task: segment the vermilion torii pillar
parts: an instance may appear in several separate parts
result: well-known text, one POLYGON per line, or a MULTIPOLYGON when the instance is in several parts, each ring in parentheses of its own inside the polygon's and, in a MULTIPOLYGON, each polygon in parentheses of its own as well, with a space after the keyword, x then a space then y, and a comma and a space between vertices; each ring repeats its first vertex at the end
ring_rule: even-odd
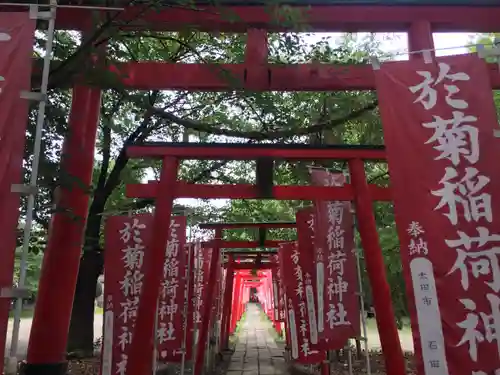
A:
POLYGON ((322 200, 347 200, 356 202, 358 224, 364 248, 368 274, 370 279, 375 302, 376 316, 388 375, 403 375, 407 371, 394 318, 389 286, 385 274, 385 268, 372 209, 373 200, 390 200, 390 189, 367 184, 364 169, 364 160, 385 160, 384 147, 344 146, 312 147, 308 145, 240 144, 213 144, 194 145, 190 143, 151 143, 128 147, 127 154, 132 158, 149 158, 164 159, 159 183, 127 185, 127 195, 131 197, 156 199, 155 224, 150 248, 152 265, 147 265, 142 289, 147 292, 141 297, 134 333, 134 340, 129 348, 127 374, 136 374, 145 373, 150 370, 151 362, 147 353, 153 352, 144 343, 152 342, 154 319, 154 308, 158 295, 165 247, 169 236, 161 230, 162 223, 169 222, 174 197, 230 198, 235 199, 322 200), (274 186, 268 170, 264 171, 258 185, 200 185, 177 181, 177 167, 180 159, 243 160, 256 160, 258 171, 269 167, 269 160, 337 160, 348 161, 353 185, 347 184, 342 187, 304 186, 274 186), (261 160, 266 160, 265 165, 259 165, 261 160))
POLYGON ((89 192, 91 183, 94 158, 95 143, 101 103, 101 90, 84 86, 74 86, 71 110, 69 121, 69 131, 64 141, 62 156, 62 168, 67 176, 66 183, 61 186, 59 201, 55 202, 58 210, 52 217, 48 242, 44 255, 42 270, 28 347, 27 360, 24 370, 27 374, 66 374, 66 354, 67 338, 78 272, 89 201, 89 192))

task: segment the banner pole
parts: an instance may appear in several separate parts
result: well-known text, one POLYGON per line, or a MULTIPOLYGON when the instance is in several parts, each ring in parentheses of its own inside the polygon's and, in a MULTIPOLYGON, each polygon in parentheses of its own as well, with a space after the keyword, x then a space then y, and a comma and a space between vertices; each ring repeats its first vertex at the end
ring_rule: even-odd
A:
MULTIPOLYGON (((184 306, 184 326, 182 348, 182 355, 181 364, 180 375, 184 375, 185 369, 187 339, 188 323, 188 307, 190 302, 189 297, 189 293, 191 285, 190 286, 191 276, 191 258, 192 254, 191 254, 194 249, 189 244, 188 249, 188 263, 186 277, 187 277, 185 294, 186 302, 184 306)), ((191 231, 190 236, 191 238, 191 231)))
MULTIPOLYGON (((20 265, 19 281, 17 287, 23 289, 26 281, 27 267, 27 260, 33 220, 33 215, 39 168, 41 148, 42 135, 44 124, 47 101, 47 92, 51 58, 53 47, 56 14, 57 0, 51 0, 49 5, 50 9, 50 17, 48 23, 47 38, 43 62, 43 66, 40 90, 40 94, 36 124, 33 157, 32 170, 30 178, 29 192, 27 202, 26 219, 24 227, 22 251, 20 265)), ((17 357, 20 323, 23 305, 23 301, 22 297, 17 297, 16 302, 10 350, 6 371, 8 373, 17 373, 17 357)), ((30 13, 38 14, 38 4, 30 8, 30 13)))
POLYGON ((387 375, 404 375, 406 371, 406 365, 394 317, 394 311, 390 289, 387 279, 385 266, 373 211, 373 203, 367 182, 364 161, 360 159, 351 159, 349 163, 350 180, 355 193, 355 203, 357 223, 362 243, 368 276, 372 287, 377 326, 379 332, 382 349, 385 361, 387 375))
POLYGON ((359 286, 361 318, 363 334, 364 347, 365 351, 366 363, 366 367, 367 375, 371 375, 371 369, 370 356, 368 346, 368 340, 367 333, 366 320, 364 304, 364 294, 362 284, 360 266, 360 258, 359 253, 356 249, 355 252, 357 265, 358 283, 359 286))
MULTIPOLYGON (((360 265, 360 252, 354 247, 353 251, 356 258, 356 264, 358 284, 360 307, 361 322, 362 326, 363 338, 365 352, 366 368, 367 375, 371 375, 371 366, 369 350, 368 345, 367 328, 366 324, 365 305, 365 296, 363 288, 360 265)), ((353 225, 355 230, 357 230, 357 222, 356 213, 354 208, 352 208, 353 218, 353 225)))
POLYGON ((157 338, 158 334, 158 321, 159 303, 160 299, 158 298, 156 306, 156 312, 153 331, 153 350, 152 369, 152 373, 153 375, 156 373, 157 365, 158 354, 157 347, 158 342, 157 338))

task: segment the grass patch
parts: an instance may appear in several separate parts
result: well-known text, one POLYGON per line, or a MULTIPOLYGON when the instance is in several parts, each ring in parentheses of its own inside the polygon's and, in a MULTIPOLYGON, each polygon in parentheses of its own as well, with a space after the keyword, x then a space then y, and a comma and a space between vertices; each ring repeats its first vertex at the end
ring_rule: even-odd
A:
MULTIPOLYGON (((32 309, 25 309, 27 310, 22 310, 21 315, 21 319, 32 318, 33 316, 34 310, 32 309)), ((14 319, 15 311, 16 310, 13 310, 9 311, 9 319, 14 319)))
MULTIPOLYGON (((366 319, 366 325, 367 331, 372 332, 377 332, 377 326, 375 318, 368 318, 370 319, 366 319)), ((411 329, 410 322, 409 318, 403 318, 403 324, 402 329, 399 330, 400 332, 411 333, 411 329)))

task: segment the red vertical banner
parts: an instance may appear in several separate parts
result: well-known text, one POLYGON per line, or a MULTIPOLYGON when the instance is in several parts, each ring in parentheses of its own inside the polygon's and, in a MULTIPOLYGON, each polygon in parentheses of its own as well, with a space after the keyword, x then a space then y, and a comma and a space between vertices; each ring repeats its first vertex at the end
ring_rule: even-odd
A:
POLYGON ((210 265, 212 249, 206 248, 202 248, 201 243, 198 242, 195 246, 194 267, 194 281, 193 285, 194 289, 193 294, 193 312, 192 317, 194 332, 194 345, 198 344, 198 331, 200 330, 202 322, 205 318, 203 315, 203 302, 206 298, 206 290, 205 286, 209 279, 210 265))
POLYGON ((284 314, 284 298, 282 295, 280 283, 280 275, 281 273, 279 263, 279 259, 278 255, 272 255, 270 258, 271 263, 273 264, 272 273, 272 284, 274 303, 274 317, 275 321, 283 322, 285 317, 284 314))
POLYGON ((193 347, 195 316, 196 307, 195 290, 196 287, 195 282, 195 276, 196 248, 201 244, 190 243, 186 246, 188 253, 188 258, 189 264, 187 270, 187 278, 189 285, 185 292, 187 307, 187 318, 185 326, 186 332, 186 344, 185 348, 187 361, 191 360, 193 355, 193 347))
POLYGON ((149 240, 152 218, 150 214, 130 216, 112 216, 107 219, 105 230, 105 271, 104 286, 106 306, 105 315, 102 375, 115 374, 124 375, 126 370, 128 358, 126 353, 132 339, 133 326, 136 318, 143 278, 142 268, 144 263, 145 247, 149 240))
POLYGON ((161 284, 160 295, 158 306, 157 329, 156 341, 158 354, 161 361, 178 361, 182 352, 183 336, 185 295, 187 262, 186 231, 187 222, 185 216, 176 216, 172 218, 170 225, 170 235, 165 252, 165 257, 163 271, 163 280, 161 284))
MULTIPOLYGON (((147 256, 146 247, 151 234, 150 229, 153 218, 151 214, 142 214, 131 217, 127 216, 115 216, 107 219, 105 231, 106 250, 105 255, 105 296, 106 306, 104 314, 104 340, 102 373, 124 375, 127 365, 128 357, 126 353, 131 340, 141 293, 143 276, 142 267, 147 256)), ((158 308, 157 352, 162 360, 178 360, 183 338, 183 313, 185 286, 186 279, 184 274, 186 265, 185 239, 186 217, 177 216, 172 218, 170 229, 172 238, 167 245, 164 275, 158 308)))
POLYGON ((283 246, 280 245, 278 252, 278 256, 280 271, 280 305, 282 306, 283 320, 285 324, 285 333, 286 345, 291 353, 292 348, 291 335, 289 318, 287 300, 288 302, 287 294, 287 290, 284 278, 284 272, 281 267, 285 264, 285 253, 290 247, 283 242, 283 246))
POLYGON ((306 270, 302 267, 303 261, 309 256, 306 254, 301 254, 298 246, 296 242, 282 243, 280 247, 281 256, 280 257, 286 296, 286 306, 288 318, 288 332, 290 336, 291 355, 292 359, 298 362, 308 364, 321 362, 324 358, 324 353, 317 350, 310 340, 310 329, 305 289, 306 288, 305 277, 306 270))
POLYGON ((419 362, 419 372, 427 374, 482 375, 500 372, 500 272, 498 258, 500 251, 500 216, 493 215, 500 212, 500 175, 497 170, 500 157, 500 140, 493 137, 498 125, 486 64, 475 55, 462 55, 438 58, 429 65, 419 60, 404 62, 385 63, 375 72, 384 130, 402 259, 408 292, 415 348, 419 362))
MULTIPOLYGON (((322 274, 317 279, 318 288, 322 288, 322 292, 318 293, 318 299, 321 294, 323 299, 318 310, 318 329, 320 338, 325 349, 332 350, 343 348, 349 338, 360 337, 360 325, 359 285, 354 240, 354 222, 350 202, 332 201, 315 201, 314 228, 316 232, 315 242, 315 251, 317 263, 317 273, 322 274)), ((340 173, 331 173, 325 170, 311 170, 311 177, 313 184, 323 186, 342 186, 345 182, 345 176, 340 173)))
MULTIPOLYGON (((12 288, 14 260, 18 229, 20 194, 12 192, 12 184, 23 184, 23 159, 27 125, 29 104, 28 100, 21 98, 21 91, 31 91, 31 71, 33 40, 36 22, 30 18, 28 12, 5 12, 0 14, 0 182, 0 200, 2 208, 0 215, 0 223, 2 230, 2 241, 0 247, 1 266, 0 273, 0 288, 12 288)), ((11 299, 3 298, 0 303, 0 325, 1 349, 4 353, 7 331, 8 315, 11 299)), ((0 365, 3 369, 3 356, 0 365)))
POLYGON ((312 345, 318 345, 317 313, 316 276, 314 252, 315 233, 314 223, 315 217, 314 208, 311 207, 302 209, 296 212, 297 240, 300 256, 300 263, 302 270, 307 311, 307 315, 309 326, 309 338, 312 345))

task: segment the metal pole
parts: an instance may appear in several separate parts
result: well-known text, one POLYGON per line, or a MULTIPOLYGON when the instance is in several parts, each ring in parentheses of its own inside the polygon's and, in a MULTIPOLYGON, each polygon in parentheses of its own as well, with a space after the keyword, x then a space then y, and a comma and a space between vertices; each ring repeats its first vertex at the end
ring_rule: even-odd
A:
POLYGON ((192 340, 193 344, 191 361, 192 360, 197 350, 198 344, 198 315, 200 307, 201 301, 202 300, 198 301, 196 289, 199 283, 200 274, 200 266, 199 261, 202 249, 201 243, 198 239, 195 243, 195 249, 194 254, 195 256, 193 266, 194 277, 193 275, 194 282, 193 286, 194 290, 193 297, 193 325, 192 340))
MULTIPOLYGON (((51 0, 49 5, 51 16, 48 25, 47 37, 40 90, 42 98, 39 103, 37 116, 33 155, 32 172, 30 178, 30 187, 36 188, 37 184, 41 148, 42 134, 45 117, 47 89, 50 69, 50 64, 53 47, 55 24, 57 0, 51 0)), ((25 227, 24 225, 22 252, 21 256, 18 288, 23 288, 26 280, 27 266, 27 258, 29 250, 35 200, 35 193, 31 192, 28 196, 27 205, 25 227)), ((9 370, 12 365, 17 366, 17 355, 20 325, 23 303, 22 298, 18 298, 16 302, 9 358, 8 363, 9 370)))
POLYGON ((157 365, 157 360, 158 356, 157 347, 158 342, 157 338, 158 322, 159 299, 160 298, 158 298, 156 306, 156 312, 154 324, 153 341, 153 348, 152 369, 152 373, 153 375, 156 373, 157 365))
POLYGON ((370 356, 368 346, 368 342, 366 322, 364 303, 364 296, 361 277, 359 252, 355 249, 355 253, 357 265, 358 284, 360 299, 360 303, 361 317, 362 327, 364 339, 364 343, 366 363, 366 367, 367 375, 371 375, 371 369, 370 356))
POLYGON ((350 342, 350 338, 347 342, 348 360, 348 371, 349 375, 353 375, 353 369, 352 358, 352 354, 350 342))
MULTIPOLYGON (((183 334, 182 353, 181 364, 180 375, 184 375, 185 369, 186 353, 187 337, 188 331, 188 307, 190 302, 189 297, 190 285, 191 277, 191 257, 194 250, 190 244, 188 250, 188 261, 186 277, 187 277, 185 294, 185 298, 186 302, 184 306, 184 329, 183 334)), ((191 230, 190 232, 190 238, 191 236, 191 230)))

